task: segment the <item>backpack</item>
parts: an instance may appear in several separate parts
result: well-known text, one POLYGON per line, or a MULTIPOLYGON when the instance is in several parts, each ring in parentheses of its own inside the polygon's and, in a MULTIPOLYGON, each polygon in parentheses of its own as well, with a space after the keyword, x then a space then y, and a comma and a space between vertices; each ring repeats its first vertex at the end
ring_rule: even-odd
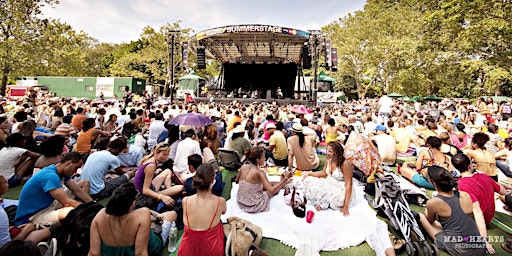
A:
POLYGON ((58 244, 62 251, 62 255, 66 256, 70 255, 75 256, 87 256, 90 248, 90 229, 93 219, 100 210, 104 208, 102 204, 92 201, 91 202, 82 204, 70 211, 66 217, 62 222, 62 226, 60 235, 58 239, 58 244))

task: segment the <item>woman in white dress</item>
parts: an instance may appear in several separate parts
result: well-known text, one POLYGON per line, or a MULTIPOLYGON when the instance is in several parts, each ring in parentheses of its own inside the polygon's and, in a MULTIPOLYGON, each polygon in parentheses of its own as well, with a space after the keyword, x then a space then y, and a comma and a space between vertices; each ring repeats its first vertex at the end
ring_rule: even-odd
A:
POLYGON ((349 215, 349 208, 350 202, 354 200, 355 196, 355 192, 352 188, 352 174, 354 167, 349 161, 345 161, 343 148, 339 142, 333 141, 328 144, 327 148, 326 163, 323 170, 318 172, 307 172, 304 179, 305 193, 308 202, 314 205, 318 211, 329 208, 340 211, 345 215, 349 215))

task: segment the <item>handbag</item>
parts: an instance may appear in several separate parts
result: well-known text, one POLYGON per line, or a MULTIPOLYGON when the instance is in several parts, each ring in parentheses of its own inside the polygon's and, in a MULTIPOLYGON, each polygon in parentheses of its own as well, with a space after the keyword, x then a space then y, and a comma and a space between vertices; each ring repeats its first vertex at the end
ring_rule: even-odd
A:
POLYGON ((253 244, 259 246, 262 239, 262 229, 258 226, 246 220, 236 217, 232 217, 228 218, 228 223, 223 224, 224 233, 227 238, 226 242, 225 251, 225 256, 243 256, 248 255, 249 250, 253 244))

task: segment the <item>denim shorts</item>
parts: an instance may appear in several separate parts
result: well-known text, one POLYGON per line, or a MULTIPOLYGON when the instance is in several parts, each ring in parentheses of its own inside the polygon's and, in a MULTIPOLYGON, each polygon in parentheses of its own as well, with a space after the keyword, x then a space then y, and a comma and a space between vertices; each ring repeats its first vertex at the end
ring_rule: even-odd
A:
POLYGON ((14 187, 20 185, 20 184, 22 180, 16 172, 8 181, 9 187, 14 187))

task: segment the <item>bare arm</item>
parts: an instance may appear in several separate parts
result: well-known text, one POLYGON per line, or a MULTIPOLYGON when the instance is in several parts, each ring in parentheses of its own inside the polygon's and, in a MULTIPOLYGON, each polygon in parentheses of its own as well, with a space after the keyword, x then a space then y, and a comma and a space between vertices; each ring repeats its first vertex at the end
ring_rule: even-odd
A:
POLYGON ((285 172, 284 175, 284 179, 283 177, 279 183, 277 183, 273 184, 269 182, 267 178, 265 173, 261 172, 258 172, 257 174, 264 189, 266 191, 272 196, 277 194, 281 188, 282 188, 286 185, 293 174, 290 172, 285 172))
POLYGON ((137 211, 137 219, 139 227, 138 228, 135 239, 135 256, 148 256, 148 247, 150 227, 150 220, 151 216, 150 212, 148 208, 142 208, 137 211))
POLYGON ((37 159, 38 158, 42 155, 38 153, 36 153, 28 150, 22 155, 25 156, 37 159))
POLYGON ((418 172, 421 171, 422 167, 423 167, 423 163, 425 152, 426 151, 422 151, 419 155, 416 161, 416 169, 418 172))
POLYGON ((73 179, 71 179, 67 181, 66 180, 65 184, 73 193, 75 196, 84 202, 90 202, 94 200, 89 196, 88 191, 85 191, 80 188, 73 179))
MULTIPOLYGON (((88 255, 89 256, 97 256, 101 255, 101 239, 99 233, 99 229, 97 221, 98 216, 101 216, 101 211, 93 220, 93 221, 90 228, 90 249, 88 255)), ((103 211, 105 210, 100 210, 103 211)))
POLYGON ((70 198, 62 188, 57 188, 50 191, 49 191, 53 198, 63 205, 65 207, 71 207, 76 208, 76 207, 81 204, 77 201, 70 198))
POLYGON ((425 209, 425 216, 429 222, 430 223, 434 223, 437 212, 436 207, 436 203, 435 201, 440 199, 438 199, 434 198, 427 201, 425 209))
MULTIPOLYGON (((481 237, 486 238, 487 238, 487 230, 485 220, 483 214, 483 212, 478 201, 477 201, 473 203, 473 212, 476 225, 481 237)), ((486 240, 486 244, 487 250, 490 254, 494 254, 495 252, 491 244, 486 240)))
POLYGON ((343 213, 344 217, 349 215, 349 206, 352 193, 352 179, 354 166, 346 160, 342 165, 341 169, 344 176, 345 190, 344 206, 339 210, 343 213))

